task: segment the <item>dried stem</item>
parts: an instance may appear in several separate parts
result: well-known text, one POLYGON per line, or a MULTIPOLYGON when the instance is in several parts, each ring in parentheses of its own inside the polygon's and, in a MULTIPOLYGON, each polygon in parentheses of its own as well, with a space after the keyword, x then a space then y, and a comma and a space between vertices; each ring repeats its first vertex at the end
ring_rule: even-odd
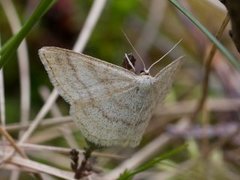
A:
MULTIPOLYGON (((40 151, 46 153, 50 152, 63 154, 65 155, 69 155, 70 148, 60 147, 50 146, 44 145, 32 144, 28 143, 24 143, 18 146, 25 150, 25 152, 36 152, 40 151)), ((108 158, 120 160, 126 158, 120 155, 107 153, 97 152, 95 150, 92 154, 92 156, 100 157, 104 158, 108 158)), ((76 150, 80 153, 84 153, 85 151, 81 149, 78 149, 76 150)), ((0 144, 0 149, 2 149, 1 147, 4 145, 0 144)), ((8 148, 9 144, 6 144, 7 148, 8 148)), ((3 152, 1 151, 0 151, 1 154, 3 152)))
MULTIPOLYGON (((78 144, 75 139, 73 135, 71 134, 71 130, 69 129, 70 127, 66 124, 63 125, 63 126, 59 128, 59 129, 63 135, 64 138, 67 142, 70 147, 75 148, 79 148, 78 144)), ((56 103, 52 106, 51 110, 50 110, 53 117, 61 117, 62 115, 62 114, 56 103)), ((40 90, 40 93, 43 100, 46 101, 48 98, 50 94, 50 90, 46 87, 42 87, 40 90)))
MULTIPOLYGON (((48 118, 44 119, 40 122, 39 126, 40 128, 56 125, 61 125, 67 123, 73 123, 72 118, 71 116, 62 116, 64 117, 48 118)), ((31 125, 30 123, 25 125, 24 125, 17 123, 13 123, 15 124, 10 124, 6 126, 6 130, 9 131, 17 131, 26 129, 31 125)))
POLYGON ((0 115, 1 121, 1 125, 3 129, 4 127, 4 130, 6 125, 5 110, 5 102, 4 83, 3 73, 3 69, 1 69, 0 72, 0 111, 1 117, 0 115))
POLYGON ((88 16, 83 27, 81 32, 73 48, 74 51, 78 52, 82 52, 87 43, 92 32, 102 12, 104 7, 105 7, 106 1, 107 0, 95 0, 92 6, 88 16))
MULTIPOLYGON (((214 56, 216 51, 216 46, 213 44, 210 51, 208 56, 205 62, 206 62, 205 69, 206 67, 205 71, 203 83, 202 88, 202 92, 201 97, 197 106, 197 107, 193 113, 191 117, 191 119, 195 120, 198 114, 199 114, 203 107, 207 98, 208 91, 209 79, 211 70, 211 66, 213 59, 214 56)), ((227 14, 216 36, 217 39, 220 39, 229 21, 229 17, 227 14)))
MULTIPOLYGON (((212 65, 213 58, 216 52, 216 48, 215 44, 212 44, 212 46, 208 56, 206 60, 204 79, 203 81, 201 98, 200 99, 196 109, 195 110, 192 115, 192 120, 195 120, 197 116, 203 109, 205 105, 208 93, 209 81, 210 74, 212 65)), ((216 33, 216 38, 219 40, 221 37, 229 21, 229 17, 227 14, 226 16, 217 34, 216 33)), ((209 145, 208 138, 204 138, 202 142, 203 144, 202 146, 203 150, 203 154, 206 158, 207 157, 210 151, 209 150, 209 145)), ((203 130, 206 134, 206 130, 208 127, 209 121, 208 123, 208 118, 203 118, 207 116, 203 116, 202 121, 204 127, 203 130)), ((204 113, 205 115, 207 114, 205 113, 204 113)))

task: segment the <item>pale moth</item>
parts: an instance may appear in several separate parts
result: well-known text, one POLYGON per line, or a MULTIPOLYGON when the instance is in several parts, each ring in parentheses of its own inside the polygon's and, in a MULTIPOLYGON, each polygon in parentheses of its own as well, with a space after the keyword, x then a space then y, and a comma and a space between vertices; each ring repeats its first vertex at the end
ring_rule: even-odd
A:
MULTIPOLYGON (((157 63, 152 64, 148 69, 144 68, 144 73, 138 75, 124 68, 106 62, 96 58, 64 49, 55 47, 44 47, 39 50, 39 55, 52 83, 57 89, 59 93, 70 105, 70 114, 86 139, 95 144, 102 146, 111 146, 118 145, 135 147, 140 143, 142 136, 156 106, 160 102, 164 99, 173 81, 175 73, 182 63, 181 57, 174 61, 164 68, 154 76, 149 75, 150 68, 157 63)), ((174 47, 168 53, 163 56, 166 56, 174 47)))

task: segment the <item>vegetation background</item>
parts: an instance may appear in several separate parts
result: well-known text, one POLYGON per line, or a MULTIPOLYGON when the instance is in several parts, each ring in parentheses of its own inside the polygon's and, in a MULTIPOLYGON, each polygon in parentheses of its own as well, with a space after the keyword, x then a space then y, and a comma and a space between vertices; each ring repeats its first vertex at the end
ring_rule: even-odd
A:
MULTIPOLYGON (((32 17, 39 4, 48 1, 18 0, 0 0, 0 15, 1 57, 5 58, 5 52, 10 51, 3 63, 0 86, 1 112, 1 133, 3 137, 0 143, 0 179, 29 179, 35 176, 45 179, 53 179, 57 178, 72 179, 74 174, 71 170, 69 152, 71 148, 76 148, 83 152, 86 142, 68 115, 69 105, 60 98, 54 103, 57 96, 52 92, 53 88, 41 63, 38 56, 38 49, 44 46, 55 46, 70 49, 81 49, 84 53, 121 66, 125 52, 134 52, 124 36, 124 31, 148 66, 161 57, 181 39, 181 44, 153 69, 153 73, 157 72, 168 63, 180 56, 184 55, 185 62, 175 81, 174 85, 164 103, 156 107, 153 117, 146 131, 140 146, 134 149, 114 147, 102 149, 94 153, 90 160, 90 164, 93 169, 90 176, 94 179, 122 179, 235 179, 240 179, 240 140, 239 125, 240 93, 239 54, 228 32, 232 28, 229 23, 221 35, 217 37, 222 42, 223 46, 219 46, 217 42, 210 40, 214 35, 203 33, 195 20, 190 20, 176 8, 177 1, 157 0, 132 0, 128 1, 112 0, 85 1, 81 0, 57 0, 47 12, 48 4, 44 7, 46 12, 42 18, 36 23, 33 29, 28 28, 29 33, 22 36, 25 40, 26 45, 21 45, 17 53, 15 48, 5 46, 10 38, 17 39, 14 35, 28 19, 32 17), (94 26, 86 26, 86 19, 91 17, 91 11, 93 15, 92 20, 94 26), (84 28, 89 33, 83 34, 79 43, 78 37, 84 28), (5 158, 14 150, 19 152, 10 158, 5 158), (213 45, 220 49, 215 52, 213 45), (184 143, 188 147, 181 148, 184 143), (83 37, 86 37, 86 45, 84 42, 83 37)), ((226 7, 217 0, 186 0, 180 2, 184 12, 191 12, 190 17, 195 17, 211 34, 217 34, 228 20, 226 7)), ((137 62, 137 68, 141 70, 141 65, 137 62)))

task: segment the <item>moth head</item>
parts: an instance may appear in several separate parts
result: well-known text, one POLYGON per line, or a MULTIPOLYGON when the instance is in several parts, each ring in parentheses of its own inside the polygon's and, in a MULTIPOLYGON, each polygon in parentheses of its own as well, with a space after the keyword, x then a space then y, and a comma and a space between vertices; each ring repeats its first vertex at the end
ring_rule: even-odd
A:
MULTIPOLYGON (((167 53, 166 53, 159 59, 156 61, 147 69, 143 59, 141 57, 137 50, 136 50, 131 42, 125 33, 123 32, 124 35, 127 40, 131 46, 141 62, 143 66, 143 70, 140 73, 140 75, 150 75, 150 71, 152 67, 156 65, 158 63, 164 58, 179 45, 182 40, 181 38, 167 53)), ((136 60, 132 54, 129 54, 131 55, 125 53, 125 58, 128 62, 129 66, 130 64, 131 69, 133 69, 136 74, 136 70, 134 64, 136 60), (134 58, 134 63, 132 63, 132 58, 134 58)))
MULTIPOLYGON (((143 60, 139 54, 133 46, 133 48, 143 65, 143 69, 144 70, 140 71, 140 75, 151 75, 150 72, 151 69, 164 58, 173 50, 175 49, 182 40, 179 40, 172 48, 159 59, 153 63, 150 67, 146 68, 146 66, 143 60)), ((136 70, 134 65, 135 65, 136 60, 134 56, 133 57, 132 53, 128 54, 125 53, 125 64, 127 60, 128 64, 128 66, 125 66, 125 68, 134 70, 135 74, 136 72, 136 70)))

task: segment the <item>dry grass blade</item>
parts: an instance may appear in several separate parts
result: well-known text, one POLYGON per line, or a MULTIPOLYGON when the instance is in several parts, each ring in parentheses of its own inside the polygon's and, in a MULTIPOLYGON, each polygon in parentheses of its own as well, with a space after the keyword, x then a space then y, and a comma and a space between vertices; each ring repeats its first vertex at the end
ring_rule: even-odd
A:
MULTIPOLYGON (((156 109, 154 116, 159 117, 177 117, 188 116, 192 114, 196 108, 198 104, 198 101, 196 100, 190 100, 188 101, 184 101, 172 104, 166 105, 164 105, 164 106, 160 104, 156 109), (161 109, 161 111, 158 110, 161 109)), ((220 98, 216 99, 210 98, 206 100, 206 105, 205 103, 206 109, 207 111, 212 112, 224 112, 235 111, 239 110, 240 106, 240 99, 234 98, 236 99, 228 98, 220 98)))
POLYGON ((12 157, 11 161, 9 163, 24 167, 26 167, 30 169, 37 170, 35 171, 40 172, 55 176, 64 179, 73 180, 73 173, 69 172, 70 171, 65 171, 61 169, 56 168, 40 163, 30 160, 19 157, 12 157))
POLYGON ((85 46, 88 41, 91 34, 102 12, 104 7, 105 7, 106 1, 107 0, 95 0, 88 15, 84 25, 83 26, 82 30, 73 48, 74 51, 78 52, 82 52, 85 46))
MULTIPOLYGON (((69 155, 69 153, 71 150, 71 148, 67 148, 51 146, 43 145, 32 144, 24 143, 25 144, 21 144, 20 147, 25 149, 25 151, 50 151, 58 153, 60 153, 64 154, 69 155)), ((103 157, 108 158, 119 159, 123 159, 124 157, 120 155, 113 154, 107 153, 97 152, 93 152, 93 156, 103 157)), ((86 151, 79 149, 77 150, 81 153, 83 153, 86 151)))
POLYGON ((22 143, 26 141, 31 135, 38 126, 40 122, 47 113, 51 107, 55 102, 58 96, 58 94, 56 90, 54 90, 50 96, 47 101, 39 112, 36 117, 32 122, 30 126, 26 132, 24 133, 19 142, 20 143, 22 143))
POLYGON ((5 110, 5 101, 4 90, 4 86, 3 73, 3 69, 1 69, 0 72, 0 110, 1 118, 0 116, 1 120, 1 125, 3 129, 4 127, 4 130, 6 125, 5 110))
MULTIPOLYGON (((39 127, 40 128, 42 128, 52 126, 59 125, 59 126, 66 123, 73 123, 72 118, 73 117, 67 116, 62 116, 64 117, 48 118, 44 119, 40 122, 39 127)), ((15 124, 10 124, 6 126, 6 130, 10 132, 13 131, 17 131, 26 129, 31 125, 29 124, 24 125, 17 123, 13 123, 15 124)))
MULTIPOLYGON (((72 134, 71 130, 69 129, 70 127, 66 124, 63 125, 65 126, 59 127, 59 132, 60 130, 63 135, 64 139, 67 141, 68 145, 72 148, 79 148, 78 144, 75 139, 73 135, 72 134)), ((55 103, 50 110, 51 113, 53 117, 57 117, 62 116, 62 114, 56 103, 55 103)), ((40 90, 40 94, 41 94, 43 100, 46 101, 50 94, 50 90, 46 87, 42 87, 40 90)))
MULTIPOLYGON (((49 97, 51 92, 50 91, 48 87, 46 86, 41 86, 39 89, 39 93, 44 102, 46 102, 49 97)), ((50 110, 51 116, 55 118, 60 117, 62 117, 62 114, 56 103, 54 103, 50 110)))

